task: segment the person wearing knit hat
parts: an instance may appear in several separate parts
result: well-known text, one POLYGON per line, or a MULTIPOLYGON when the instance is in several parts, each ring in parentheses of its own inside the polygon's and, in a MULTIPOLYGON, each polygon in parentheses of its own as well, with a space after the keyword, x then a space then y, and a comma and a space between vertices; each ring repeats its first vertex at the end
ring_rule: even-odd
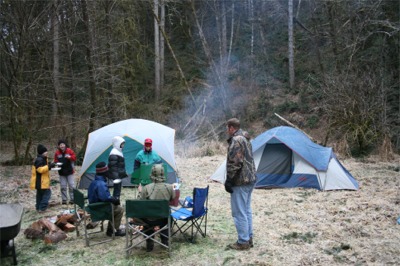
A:
POLYGON ((60 185, 62 204, 66 204, 68 203, 73 204, 74 197, 73 196, 73 190, 75 187, 74 169, 74 165, 76 161, 76 156, 73 150, 67 146, 67 142, 61 138, 58 142, 58 146, 54 156, 54 162, 61 168, 58 172, 60 180, 60 185), (69 196, 69 202, 68 199, 68 194, 69 196))
POLYGON ((35 206, 36 210, 40 213, 46 212, 49 205, 49 201, 51 197, 50 180, 50 175, 49 170, 55 166, 55 164, 48 162, 48 150, 44 145, 40 144, 37 147, 37 156, 32 166, 30 184, 30 189, 35 190, 36 188, 36 202, 35 206))
POLYGON ((46 152, 48 151, 46 147, 44 145, 40 144, 38 144, 37 149, 37 153, 38 155, 42 155, 46 152))
POLYGON ((109 176, 109 168, 105 162, 99 162, 96 166, 96 172, 95 179, 91 183, 88 189, 88 197, 89 203, 104 202, 110 202, 114 204, 114 226, 112 225, 112 221, 109 221, 106 233, 108 236, 112 236, 114 232, 115 236, 125 236, 125 231, 119 229, 124 212, 122 207, 120 205, 120 201, 116 198, 111 195, 109 189, 107 185, 107 179, 109 176), (113 230, 116 229, 116 231, 113 230))

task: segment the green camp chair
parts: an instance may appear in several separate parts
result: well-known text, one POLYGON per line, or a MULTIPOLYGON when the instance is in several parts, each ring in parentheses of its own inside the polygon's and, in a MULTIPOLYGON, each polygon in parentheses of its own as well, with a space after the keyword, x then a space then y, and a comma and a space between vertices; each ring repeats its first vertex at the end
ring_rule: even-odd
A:
POLYGON ((125 250, 127 258, 129 256, 133 248, 138 246, 142 243, 149 239, 167 249, 169 255, 171 248, 171 220, 169 202, 166 200, 126 200, 126 246, 125 250), (146 227, 142 219, 168 219, 168 223, 163 227, 148 236, 146 233, 147 229, 143 229, 143 226, 146 227), (156 234, 167 238, 168 244, 163 243, 159 240, 155 238, 156 234), (168 235, 161 233, 167 229, 168 231, 168 235), (132 222, 129 222, 130 218, 134 218, 132 222))
MULTIPOLYGON (((85 232, 85 238, 86 246, 89 248, 90 244, 95 245, 104 243, 112 241, 115 237, 114 218, 114 207, 112 203, 108 202, 100 202, 89 204, 85 204, 85 198, 83 193, 77 189, 73 189, 74 197, 74 205, 75 213, 77 214, 78 222, 81 223, 83 219, 83 224, 85 232), (107 220, 112 223, 113 231, 112 238, 107 237, 104 233, 104 221, 107 220), (89 217, 92 222, 100 222, 100 230, 94 230, 89 232, 88 230, 89 221, 88 223, 89 217), (100 234, 98 233, 103 233, 107 238, 100 240, 96 240, 91 236, 100 234), (80 216, 78 211, 80 208, 83 212, 83 216, 80 216)), ((80 234, 78 225, 76 229, 77 236, 81 235, 80 234)))

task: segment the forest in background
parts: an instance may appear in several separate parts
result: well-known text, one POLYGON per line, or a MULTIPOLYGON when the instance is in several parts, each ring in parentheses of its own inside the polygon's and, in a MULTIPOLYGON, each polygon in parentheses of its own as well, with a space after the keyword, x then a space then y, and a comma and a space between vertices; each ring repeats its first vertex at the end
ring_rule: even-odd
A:
POLYGON ((400 5, 398 0, 333 1, 299 0, 196 0, 188 1, 157 0, 139 1, 117 0, 51 0, 46 1, 20 0, 1 0, 0 5, 1 40, 0 51, 0 140, 11 144, 14 155, 10 164, 24 164, 30 162, 35 153, 37 143, 45 141, 56 143, 58 138, 66 138, 72 147, 82 155, 85 149, 88 133, 108 124, 124 119, 135 118, 149 119, 176 128, 177 138, 191 142, 199 140, 222 140, 225 136, 224 121, 233 116, 239 117, 252 136, 261 133, 251 126, 258 123, 264 130, 282 124, 275 114, 280 114, 307 132, 318 131, 320 144, 336 143, 338 152, 357 157, 379 152, 386 159, 400 151, 400 90, 399 85, 400 5))

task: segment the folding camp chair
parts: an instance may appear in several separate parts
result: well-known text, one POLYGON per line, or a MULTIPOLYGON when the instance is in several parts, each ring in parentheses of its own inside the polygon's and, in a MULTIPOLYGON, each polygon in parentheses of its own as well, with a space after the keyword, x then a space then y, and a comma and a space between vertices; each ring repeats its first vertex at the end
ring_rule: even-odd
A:
POLYGON ((191 210, 188 208, 181 208, 172 213, 171 215, 173 219, 173 227, 178 229, 172 234, 174 235, 179 232, 184 236, 187 241, 193 242, 197 234, 200 233, 204 237, 206 237, 207 220, 208 206, 208 199, 209 185, 205 188, 194 188, 193 193, 193 207, 191 210), (192 230, 189 238, 185 235, 185 231, 192 230), (181 226, 179 221, 183 223, 181 226))
POLYGON ((148 240, 155 242, 168 249, 169 253, 171 249, 171 215, 169 204, 167 200, 127 200, 126 203, 126 251, 127 258, 133 248, 148 240), (145 222, 141 219, 164 219, 162 218, 168 219, 167 224, 158 230, 148 236, 146 233, 153 228, 145 229, 145 222), (166 238, 169 241, 167 245, 163 243, 154 237, 157 234, 166 238), (168 231, 168 235, 163 234, 162 232, 167 229, 168 231), (128 221, 132 218, 132 222, 128 221), (138 238, 141 236, 145 238, 138 238))
MULTIPOLYGON (((85 232, 85 238, 86 246, 89 248, 90 244, 95 245, 104 243, 112 241, 115 237, 114 218, 114 207, 112 203, 108 202, 100 202, 89 204, 85 204, 85 198, 83 193, 77 189, 73 189, 74 199, 74 207, 79 223, 83 220, 83 224, 85 232), (104 233, 104 221, 109 219, 109 223, 112 223, 113 231, 112 238, 107 237, 106 239, 100 240, 91 240, 91 236, 100 233, 104 233), (90 232, 88 230, 88 221, 89 215, 91 222, 100 222, 100 230, 94 230, 90 232), (83 216, 79 215, 78 209, 81 209, 83 212, 83 216)), ((77 236, 81 235, 80 234, 78 225, 76 229, 77 236)))

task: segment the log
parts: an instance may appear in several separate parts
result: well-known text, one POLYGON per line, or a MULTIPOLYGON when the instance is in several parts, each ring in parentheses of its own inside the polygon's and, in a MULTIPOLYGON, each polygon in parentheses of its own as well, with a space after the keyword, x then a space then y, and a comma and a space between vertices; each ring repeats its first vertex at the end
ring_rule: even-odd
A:
POLYGON ((41 230, 37 230, 33 228, 28 228, 24 231, 24 236, 25 234, 26 238, 31 239, 43 239, 44 237, 44 232, 41 230))
POLYGON ((39 223, 46 229, 51 233, 54 232, 61 231, 61 229, 54 224, 52 223, 48 220, 45 218, 43 218, 39 220, 39 223))
POLYGON ((49 233, 44 236, 44 242, 47 244, 54 244, 59 242, 67 238, 67 237, 66 233, 60 230, 58 231, 49 233))
POLYGON ((73 224, 69 223, 68 223, 64 225, 63 231, 66 232, 73 232, 76 228, 73 224))
POLYGON ((73 225, 77 220, 77 218, 75 214, 61 214, 63 215, 59 215, 57 220, 55 223, 59 228, 65 232, 70 232, 74 231, 76 227, 73 225))

